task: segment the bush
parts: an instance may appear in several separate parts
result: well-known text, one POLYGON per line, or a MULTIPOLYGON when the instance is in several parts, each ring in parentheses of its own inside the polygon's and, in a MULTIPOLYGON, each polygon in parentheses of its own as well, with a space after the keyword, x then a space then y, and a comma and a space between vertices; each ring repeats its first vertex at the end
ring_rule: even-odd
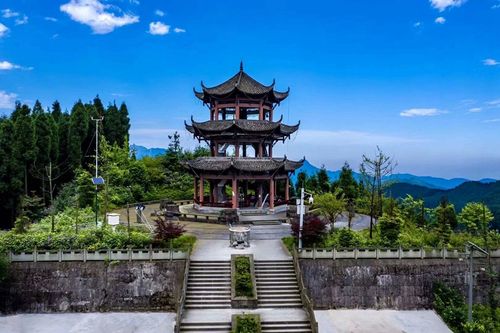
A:
POLYGON ((261 331, 261 326, 260 319, 259 315, 247 314, 245 315, 237 315, 236 318, 236 326, 232 333, 260 333, 261 331))
POLYGON ((7 277, 8 271, 9 262, 6 256, 2 254, 0 254, 0 283, 4 281, 7 277))
POLYGON ((192 235, 182 235, 172 241, 172 246, 174 249, 178 249, 183 251, 192 250, 196 241, 196 237, 192 235))
MULTIPOLYGON (((321 241, 326 232, 326 225, 318 216, 312 215, 306 215, 304 218, 302 237, 303 245, 306 246, 310 246, 321 241)), ((292 222, 292 233, 297 239, 299 235, 299 220, 298 218, 292 222)))
POLYGON ((179 237, 184 234, 185 230, 184 226, 177 222, 175 223, 170 220, 167 220, 164 216, 159 216, 156 221, 157 224, 155 232, 155 241, 164 246, 168 246, 169 241, 179 237))
POLYGON ((237 297, 241 296, 246 297, 254 297, 252 277, 251 274, 250 260, 249 257, 243 256, 239 256, 235 258, 235 293, 237 297))
POLYGON ((282 240, 283 243, 289 251, 291 253, 293 252, 293 248, 296 243, 296 239, 292 236, 286 236, 288 237, 283 237, 282 240))

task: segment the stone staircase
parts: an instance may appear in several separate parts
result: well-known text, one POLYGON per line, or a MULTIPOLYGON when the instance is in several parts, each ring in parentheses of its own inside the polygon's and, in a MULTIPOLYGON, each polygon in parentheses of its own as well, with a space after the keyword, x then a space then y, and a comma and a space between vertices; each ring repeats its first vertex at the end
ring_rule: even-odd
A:
POLYGON ((302 308, 302 302, 293 264, 293 260, 267 261, 255 260, 255 271, 257 283, 258 305, 259 308, 302 308))
POLYGON ((190 264, 186 294, 185 309, 206 309, 231 308, 231 270, 230 261, 191 261, 190 264))
MULTIPOLYGON (((195 261, 190 262, 185 304, 186 313, 180 325, 180 332, 190 333, 231 333, 230 313, 243 313, 231 308, 230 296, 231 292, 231 266, 230 261, 195 261)), ((274 308, 266 309, 261 312, 257 309, 243 311, 248 313, 260 313, 261 321, 262 333, 312 333, 311 326, 306 314, 303 310, 297 281, 292 260, 279 260, 269 261, 255 260, 255 270, 257 282, 258 308, 274 308)))

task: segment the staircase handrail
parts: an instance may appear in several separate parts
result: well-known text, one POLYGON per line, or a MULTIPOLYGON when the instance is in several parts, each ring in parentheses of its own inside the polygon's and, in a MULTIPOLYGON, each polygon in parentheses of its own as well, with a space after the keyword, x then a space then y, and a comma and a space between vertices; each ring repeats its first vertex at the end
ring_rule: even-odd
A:
POLYGON ((148 229, 149 229, 151 233, 154 233, 155 229, 154 228, 147 218, 143 212, 144 211, 140 211, 139 216, 141 220, 141 222, 145 224, 148 229))
POLYGON ((192 250, 188 249, 185 265, 184 277, 183 284, 180 296, 178 302, 175 327, 175 333, 180 333, 180 327, 183 315, 184 315, 184 310, 186 294, 188 282, 189 275, 190 259, 190 255, 191 251, 192 250))
POLYGON ((297 279, 299 287, 300 294, 302 302, 310 321, 311 327, 311 333, 318 333, 319 331, 318 324, 316 320, 313 307, 312 302, 307 294, 307 290, 304 284, 301 271, 300 265, 298 259, 298 254, 295 245, 293 248, 292 255, 295 272, 297 279))

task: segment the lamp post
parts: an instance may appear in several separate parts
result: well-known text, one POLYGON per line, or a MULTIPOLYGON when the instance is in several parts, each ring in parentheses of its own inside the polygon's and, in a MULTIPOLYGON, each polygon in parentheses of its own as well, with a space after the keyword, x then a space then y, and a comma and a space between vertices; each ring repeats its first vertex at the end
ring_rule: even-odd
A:
POLYGON ((304 215, 305 208, 304 207, 304 202, 305 194, 309 195, 311 198, 313 194, 305 192, 303 186, 301 189, 300 201, 298 205, 299 221, 298 245, 299 252, 300 251, 302 250, 302 235, 303 231, 304 215))
POLYGON ((489 257, 489 253, 477 245, 469 241, 468 241, 466 245, 466 249, 468 250, 469 260, 469 276, 468 297, 468 322, 472 322, 472 315, 473 293, 473 281, 474 277, 473 272, 473 262, 474 254, 473 254, 475 250, 484 254, 489 257))

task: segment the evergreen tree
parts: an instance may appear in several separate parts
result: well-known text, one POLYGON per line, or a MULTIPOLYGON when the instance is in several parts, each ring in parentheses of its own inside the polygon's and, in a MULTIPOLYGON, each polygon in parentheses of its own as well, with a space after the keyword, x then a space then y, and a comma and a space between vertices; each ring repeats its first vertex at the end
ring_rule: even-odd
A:
POLYGON ((329 192, 331 187, 330 180, 325 167, 326 166, 322 165, 316 176, 318 181, 318 185, 320 193, 325 193, 329 192))
POLYGON ((354 179, 352 170, 346 161, 341 170, 338 181, 335 182, 335 186, 341 189, 344 194, 345 198, 349 201, 355 200, 358 196, 358 182, 354 179))
POLYGON ((120 133, 118 139, 118 143, 120 147, 124 147, 129 141, 129 136, 130 122, 128 109, 125 103, 121 103, 119 110, 120 122, 120 133))
POLYGON ((53 118, 56 123, 59 123, 60 119, 61 118, 63 113, 62 112, 60 104, 57 100, 53 102, 52 107, 51 113, 53 118))
POLYGON ((120 141, 121 131, 121 123, 120 114, 116 104, 110 104, 107 109, 105 113, 103 123, 104 131, 104 135, 109 144, 113 145, 118 144, 124 140, 120 141))
POLYGON ((32 165, 36 155, 35 140, 35 133, 32 119, 30 115, 31 110, 27 105, 23 104, 15 118, 14 129, 14 156, 19 161, 23 168, 24 178, 24 191, 27 196, 29 186, 28 185, 28 173, 29 169, 32 165))
POLYGON ((0 206, 0 228, 6 228, 11 227, 14 220, 17 215, 17 210, 23 185, 23 170, 13 150, 15 140, 14 137, 14 124, 10 119, 2 118, 0 120, 0 206))
POLYGON ((296 192, 299 193, 302 187, 306 187, 307 179, 307 175, 304 171, 300 171, 297 176, 296 188, 296 192))
POLYGON ((35 118, 36 117, 44 113, 44 111, 41 104, 39 100, 36 100, 36 101, 33 107, 32 114, 35 118))
POLYGON ((85 107, 80 100, 73 106, 71 113, 69 124, 68 149, 70 164, 73 168, 77 168, 81 166, 83 161, 83 158, 86 152, 86 147, 84 147, 84 141, 87 135, 89 124, 89 116, 85 107))

